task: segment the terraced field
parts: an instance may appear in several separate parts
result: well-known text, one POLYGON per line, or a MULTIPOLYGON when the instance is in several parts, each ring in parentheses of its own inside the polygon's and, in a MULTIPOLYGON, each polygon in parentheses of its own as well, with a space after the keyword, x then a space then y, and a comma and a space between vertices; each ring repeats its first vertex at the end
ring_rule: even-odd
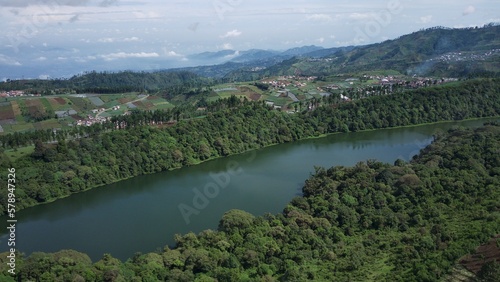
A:
POLYGON ((4 134, 35 130, 58 129, 65 129, 73 127, 77 120, 81 120, 86 118, 90 115, 95 116, 93 110, 104 108, 109 110, 101 114, 104 117, 121 115, 132 109, 150 110, 167 109, 175 107, 166 100, 160 97, 154 96, 149 96, 140 101, 135 101, 143 97, 135 93, 123 94, 99 95, 92 94, 76 95, 63 95, 55 97, 50 96, 40 97, 17 97, 7 98, 5 102, 0 103, 0 134, 4 134), (48 118, 40 121, 35 122, 29 117, 43 114, 47 114, 48 118), (121 106, 116 110, 111 109, 116 106, 121 106))

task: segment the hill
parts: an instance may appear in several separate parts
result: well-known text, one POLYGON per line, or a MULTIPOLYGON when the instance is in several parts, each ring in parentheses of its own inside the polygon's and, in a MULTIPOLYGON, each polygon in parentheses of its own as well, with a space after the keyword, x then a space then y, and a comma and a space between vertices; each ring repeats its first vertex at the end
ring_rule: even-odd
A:
POLYGON ((299 73, 305 75, 328 75, 342 73, 392 69, 410 75, 445 76, 461 77, 475 75, 498 75, 500 71, 500 25, 491 24, 480 28, 452 29, 441 27, 431 28, 380 43, 350 48, 333 49, 323 57, 325 50, 317 51, 287 60, 257 72, 251 72, 243 69, 237 70, 227 75, 234 80, 248 80, 260 77, 279 75, 291 75, 299 73))
MULTIPOLYGON (((438 281, 444 278, 458 259, 500 232, 499 197, 499 168, 500 126, 493 124, 475 130, 465 129, 454 129, 440 136, 409 163, 399 160, 393 165, 372 161, 361 162, 352 167, 316 168, 316 173, 306 180, 302 196, 294 198, 279 214, 256 217, 242 210, 230 210, 221 217, 217 231, 207 230, 197 235, 193 233, 176 236, 176 247, 145 254, 138 254, 123 263, 109 254, 104 254, 101 260, 93 263, 86 254, 70 250, 64 250, 52 254, 38 252, 26 257, 16 256, 17 267, 15 277, 8 274, 7 252, 0 256, 0 280, 5 281, 227 281, 438 281)), ((498 263, 487 262, 477 275, 486 281, 498 281, 498 263)))
POLYGON ((290 49, 282 52, 276 51, 255 49, 244 51, 224 50, 216 52, 208 52, 192 55, 192 59, 223 61, 225 63, 204 66, 181 68, 150 72, 139 72, 125 71, 114 73, 98 72, 90 72, 67 79, 43 80, 19 80, 0 83, 0 90, 20 90, 31 89, 37 93, 49 89, 62 88, 71 89, 77 92, 108 93, 118 93, 147 90, 151 91, 168 89, 174 92, 179 88, 197 87, 211 82, 207 77, 229 81, 250 81, 270 76, 289 75, 323 76, 379 70, 394 70, 400 73, 410 75, 447 77, 496 76, 500 75, 500 25, 491 24, 480 28, 453 29, 438 27, 419 31, 380 43, 356 47, 350 46, 325 49, 314 45, 290 49))
POLYGON ((134 72, 130 71, 112 72, 101 72, 91 71, 80 75, 76 75, 68 79, 58 79, 44 80, 40 79, 26 80, 10 80, 0 83, 0 90, 24 90, 28 93, 36 93, 44 95, 56 94, 79 93, 122 93, 138 91, 148 91, 169 90, 174 93, 179 92, 179 89, 187 89, 207 84, 209 80, 187 71, 180 71, 134 72))

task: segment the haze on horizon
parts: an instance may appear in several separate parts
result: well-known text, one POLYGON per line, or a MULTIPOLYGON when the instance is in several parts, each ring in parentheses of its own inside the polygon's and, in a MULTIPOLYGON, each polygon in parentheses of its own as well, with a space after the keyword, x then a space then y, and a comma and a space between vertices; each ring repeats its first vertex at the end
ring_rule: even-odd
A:
POLYGON ((205 1, 183 0, 168 2, 151 0, 0 0, 1 29, 0 40, 0 79, 66 77, 88 70, 152 70, 194 65, 199 63, 189 60, 188 55, 208 51, 262 49, 282 50, 307 45, 334 47, 375 43, 434 26, 459 27, 481 26, 493 22, 500 22, 500 4, 499 0, 437 1, 424 0, 417 2, 406 0, 361 0, 356 2, 344 0, 334 1, 318 0, 314 1, 296 0, 283 1, 241 0, 213 0, 205 1))

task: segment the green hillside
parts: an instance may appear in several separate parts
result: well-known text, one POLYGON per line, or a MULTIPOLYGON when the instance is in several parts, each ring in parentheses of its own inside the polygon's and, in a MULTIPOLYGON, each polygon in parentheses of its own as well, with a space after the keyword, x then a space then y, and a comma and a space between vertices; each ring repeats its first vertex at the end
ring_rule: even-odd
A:
MULTIPOLYGON (((86 254, 68 250, 50 254, 38 252, 26 257, 18 255, 16 274, 13 278, 8 272, 7 253, 0 255, 0 280, 5 281, 438 281, 446 277, 457 260, 500 232, 499 196, 500 128, 497 124, 474 130, 456 129, 438 138, 410 163, 398 160, 392 165, 373 161, 361 162, 352 167, 316 168, 316 173, 307 180, 303 188, 303 196, 294 198, 280 214, 257 217, 240 210, 227 211, 222 217, 217 231, 207 230, 197 235, 193 233, 176 236, 176 246, 151 253, 137 254, 124 263, 105 253, 101 260, 93 263, 86 254)), ((485 281, 497 281, 499 265, 493 261, 485 264, 477 275, 485 281)))
POLYGON ((350 51, 340 51, 329 57, 319 58, 293 58, 259 71, 237 70, 227 75, 228 78, 235 80, 250 80, 273 75, 292 75, 296 74, 309 75, 325 75, 376 70, 385 70, 392 69, 410 75, 426 75, 458 77, 484 75, 498 75, 500 71, 500 25, 491 24, 481 28, 451 29, 439 27, 424 30, 380 43, 357 47, 350 51))

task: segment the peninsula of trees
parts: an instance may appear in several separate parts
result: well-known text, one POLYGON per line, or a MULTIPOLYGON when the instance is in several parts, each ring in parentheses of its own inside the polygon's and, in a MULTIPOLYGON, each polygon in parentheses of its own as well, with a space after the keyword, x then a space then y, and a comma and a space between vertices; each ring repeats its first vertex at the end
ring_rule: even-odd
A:
MULTIPOLYGON (((74 193, 139 175, 158 172, 196 164, 209 159, 226 156, 271 145, 332 133, 414 125, 432 122, 496 116, 500 116, 500 79, 476 79, 453 84, 402 92, 385 96, 375 96, 341 104, 333 95, 324 99, 311 101, 307 108, 312 108, 296 114, 291 114, 275 110, 261 102, 251 102, 233 97, 210 104, 208 114, 203 118, 180 120, 174 125, 159 127, 151 124, 163 123, 175 118, 175 112, 167 111, 144 112, 140 110, 128 116, 115 117, 112 122, 81 128, 70 136, 69 132, 58 134, 57 142, 45 143, 53 140, 50 132, 38 131, 0 136, 0 141, 4 147, 35 144, 35 151, 29 156, 11 162, 6 158, 0 158, 2 167, 17 167, 19 187, 16 191, 18 209, 54 200, 74 193)), ((0 203, 6 203, 5 194, 0 194, 0 203)), ((0 215, 5 212, 5 206, 0 205, 0 215)))
MULTIPOLYGON (((477 129, 454 129, 440 136, 409 163, 399 160, 392 165, 369 160, 349 167, 316 168, 316 173, 306 181, 302 196, 294 198, 280 214, 257 217, 240 210, 231 210, 224 214, 217 230, 206 230, 197 235, 191 233, 176 237, 176 248, 165 247, 163 251, 136 255, 124 263, 108 254, 94 264, 86 254, 68 250, 52 253, 34 253, 27 257, 18 257, 18 272, 14 278, 6 272, 5 255, 0 255, 0 278, 4 281, 307 281, 436 281, 446 277, 458 258, 472 251, 477 246, 500 232, 500 188, 500 126, 496 123, 477 129)), ((500 272, 500 265, 492 261, 484 265, 478 276, 485 281, 495 281, 500 272)))

